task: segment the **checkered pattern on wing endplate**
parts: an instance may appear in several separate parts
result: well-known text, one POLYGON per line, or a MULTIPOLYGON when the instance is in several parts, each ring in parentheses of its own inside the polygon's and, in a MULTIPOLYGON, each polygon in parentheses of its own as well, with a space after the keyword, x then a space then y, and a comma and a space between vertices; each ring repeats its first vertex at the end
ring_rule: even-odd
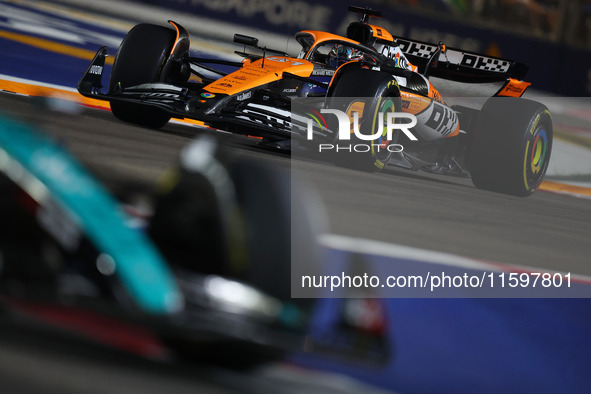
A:
POLYGON ((478 62, 476 68, 489 71, 500 72, 506 72, 510 66, 510 62, 498 59, 488 58, 482 58, 482 60, 478 62))
POLYGON ((506 60, 477 55, 475 54, 465 53, 460 64, 461 65, 470 67, 476 69, 487 71, 495 72, 499 72, 503 73, 509 70, 511 62, 506 60))
POLYGON ((402 40, 398 40, 401 50, 406 54, 424 58, 430 58, 434 54, 437 49, 437 46, 413 42, 402 40))

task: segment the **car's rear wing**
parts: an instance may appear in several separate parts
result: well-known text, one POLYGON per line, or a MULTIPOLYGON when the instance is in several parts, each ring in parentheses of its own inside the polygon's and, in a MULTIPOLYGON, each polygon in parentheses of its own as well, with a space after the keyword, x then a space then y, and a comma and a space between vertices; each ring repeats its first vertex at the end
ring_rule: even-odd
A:
POLYGON ((438 50, 442 49, 439 55, 433 61, 428 72, 432 76, 463 82, 472 82, 477 83, 505 81, 509 78, 523 80, 529 68, 526 64, 516 61, 462 50, 409 39, 405 38, 395 38, 393 42, 378 40, 375 44, 390 45, 398 45, 409 61, 418 67, 420 72, 424 72, 431 58, 438 50))
POLYGON ((444 43, 436 44, 400 37, 394 37, 383 28, 361 21, 351 23, 347 30, 347 37, 373 48, 378 52, 387 57, 393 58, 396 52, 394 48, 398 47, 412 64, 418 67, 418 71, 425 75, 431 75, 446 79, 462 82, 469 82, 476 83, 505 81, 509 79, 522 80, 529 69, 525 64, 512 60, 445 47, 444 43))

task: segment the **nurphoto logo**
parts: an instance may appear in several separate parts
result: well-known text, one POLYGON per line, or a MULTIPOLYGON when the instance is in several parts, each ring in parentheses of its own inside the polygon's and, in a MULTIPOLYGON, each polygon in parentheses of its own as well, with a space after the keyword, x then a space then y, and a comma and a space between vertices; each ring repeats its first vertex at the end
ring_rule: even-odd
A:
MULTIPOLYGON (((336 116, 338 128, 336 141, 350 141, 353 134, 357 141, 366 141, 369 143, 341 144, 337 143, 329 144, 327 143, 319 144, 319 152, 326 151, 343 151, 363 153, 375 149, 379 152, 381 150, 387 150, 390 152, 403 152, 403 146, 399 144, 391 142, 397 139, 398 132, 402 132, 412 141, 418 140, 410 130, 413 127, 418 123, 415 115, 401 112, 390 112, 386 113, 386 118, 384 123, 384 113, 380 111, 377 115, 377 120, 375 131, 371 134, 364 134, 359 131, 359 113, 352 110, 349 114, 341 110, 324 108, 320 110, 320 116, 327 114, 336 116), (409 120, 401 124, 400 120, 409 120)), ((307 140, 313 140, 314 128, 314 121, 322 128, 322 126, 326 127, 326 121, 308 113, 313 118, 307 118, 307 140)))

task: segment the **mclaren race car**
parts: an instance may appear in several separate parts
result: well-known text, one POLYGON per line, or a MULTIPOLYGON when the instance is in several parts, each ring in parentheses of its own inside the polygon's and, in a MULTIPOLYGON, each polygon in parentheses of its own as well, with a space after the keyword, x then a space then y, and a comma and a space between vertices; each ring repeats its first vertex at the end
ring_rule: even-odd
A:
POLYGON ((553 130, 550 113, 543 104, 520 98, 531 83, 522 81, 529 67, 519 62, 450 48, 442 43, 434 44, 393 36, 383 28, 369 23, 369 18, 382 16, 377 11, 351 6, 348 10, 362 14, 360 20, 350 24, 345 37, 325 32, 308 30, 297 33, 295 38, 302 48, 298 56, 259 46, 257 38, 236 34, 233 41, 244 46, 244 50, 235 52, 244 59, 238 62, 192 57, 189 52, 190 41, 188 32, 177 23, 170 21, 171 28, 148 24, 136 25, 121 43, 114 62, 106 94, 101 91, 106 47, 101 48, 79 82, 78 91, 85 96, 109 101, 114 115, 124 121, 153 128, 163 127, 171 117, 196 119, 214 128, 260 137, 264 143, 279 149, 319 149, 338 146, 340 133, 336 131, 335 117, 326 115, 326 109, 335 109, 347 114, 352 124, 356 116, 358 133, 351 132, 351 139, 366 140, 375 134, 375 143, 367 144, 367 149, 334 149, 342 152, 327 156, 339 164, 364 170, 382 170, 387 164, 436 173, 469 177, 478 188, 522 196, 531 195, 541 183, 548 166, 552 144, 553 130), (449 106, 429 80, 430 76, 466 83, 504 82, 502 87, 479 109, 459 105, 449 106), (404 114, 411 115, 412 129, 404 130, 404 114), (398 127, 389 132, 385 122, 391 118, 398 127), (235 71, 227 72, 228 67, 234 67, 235 71))

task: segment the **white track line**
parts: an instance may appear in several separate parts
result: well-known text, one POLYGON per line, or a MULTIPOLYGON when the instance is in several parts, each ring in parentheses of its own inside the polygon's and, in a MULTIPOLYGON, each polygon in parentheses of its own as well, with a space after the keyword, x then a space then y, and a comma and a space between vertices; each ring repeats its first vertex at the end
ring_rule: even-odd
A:
MULTIPOLYGON (((355 253, 369 254, 371 255, 411 260, 418 263, 422 262, 468 269, 491 271, 526 272, 540 272, 559 273, 559 271, 554 271, 543 268, 539 268, 519 265, 513 265, 484 261, 447 253, 434 251, 401 245, 366 239, 345 236, 333 234, 324 234, 319 237, 319 243, 323 246, 333 249, 355 253)), ((572 274, 572 278, 580 283, 591 284, 591 276, 572 274)))

